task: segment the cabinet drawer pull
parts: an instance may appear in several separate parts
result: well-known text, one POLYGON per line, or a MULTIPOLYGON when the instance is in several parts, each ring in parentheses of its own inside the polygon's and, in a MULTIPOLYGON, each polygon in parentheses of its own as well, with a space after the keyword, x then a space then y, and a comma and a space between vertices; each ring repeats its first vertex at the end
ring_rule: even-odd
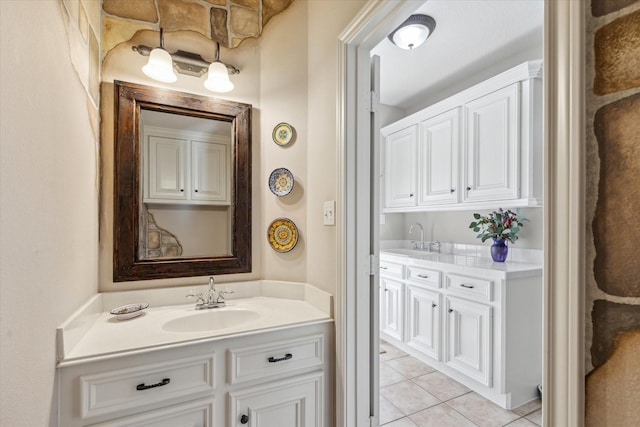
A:
POLYGON ((416 276, 420 278, 426 279, 430 276, 427 275, 419 274, 416 276))
POLYGON ((247 424, 249 420, 249 417, 247 415, 243 414, 240 419, 240 423, 243 424, 247 424))
POLYGON ((388 268, 389 267, 380 266, 380 269, 383 270, 387 270, 388 268))
POLYGON ((287 353, 284 357, 280 358, 275 358, 272 356, 268 358, 268 362, 273 363, 292 359, 293 355, 291 353, 287 353))
POLYGON ((166 385, 170 383, 170 378, 166 378, 161 381, 161 382, 154 384, 150 385, 146 385, 143 383, 136 386, 136 390, 140 391, 149 389, 166 385))
POLYGON ((464 284, 464 283, 459 285, 461 286, 461 287, 469 289, 473 289, 474 287, 474 285, 464 284))

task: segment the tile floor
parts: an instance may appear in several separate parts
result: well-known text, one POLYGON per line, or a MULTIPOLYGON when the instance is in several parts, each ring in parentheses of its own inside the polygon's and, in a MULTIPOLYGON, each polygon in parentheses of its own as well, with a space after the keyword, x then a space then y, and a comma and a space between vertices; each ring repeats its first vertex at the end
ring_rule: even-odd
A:
POLYGON ((531 402, 510 411, 504 409, 485 399, 476 393, 388 343, 382 341, 380 347, 380 425, 386 427, 533 427, 541 425, 541 400, 531 402))

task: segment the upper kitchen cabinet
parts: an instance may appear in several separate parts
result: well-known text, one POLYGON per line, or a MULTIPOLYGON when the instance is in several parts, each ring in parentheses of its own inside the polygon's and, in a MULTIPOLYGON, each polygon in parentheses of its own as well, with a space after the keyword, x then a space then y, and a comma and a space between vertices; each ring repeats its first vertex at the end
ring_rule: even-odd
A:
POLYGON ((384 187, 385 212, 485 209, 493 209, 498 201, 502 207, 533 207, 542 205, 542 61, 530 61, 522 64, 409 116, 382 129, 385 156, 384 187))

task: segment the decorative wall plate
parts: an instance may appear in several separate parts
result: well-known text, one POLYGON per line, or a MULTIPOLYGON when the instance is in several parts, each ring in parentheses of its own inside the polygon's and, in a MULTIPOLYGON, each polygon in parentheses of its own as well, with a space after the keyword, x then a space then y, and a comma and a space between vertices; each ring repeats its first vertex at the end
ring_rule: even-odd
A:
POLYGON ((136 303, 132 304, 129 304, 115 308, 110 311, 110 314, 116 315, 117 320, 124 320, 136 317, 142 314, 143 310, 149 307, 149 303, 136 303))
POLYGON ((296 225, 289 218, 278 218, 271 223, 268 229, 267 237, 270 244, 275 251, 283 253, 290 251, 295 247, 298 239, 298 231, 296 225))
POLYGON ((282 146, 287 145, 291 140, 293 136, 293 128, 287 123, 282 122, 276 125, 273 130, 272 137, 275 143, 282 146))
POLYGON ((288 194, 292 191, 294 184, 294 178, 292 173, 288 169, 284 168, 277 168, 270 174, 269 181, 269 187, 272 193, 280 197, 288 194))

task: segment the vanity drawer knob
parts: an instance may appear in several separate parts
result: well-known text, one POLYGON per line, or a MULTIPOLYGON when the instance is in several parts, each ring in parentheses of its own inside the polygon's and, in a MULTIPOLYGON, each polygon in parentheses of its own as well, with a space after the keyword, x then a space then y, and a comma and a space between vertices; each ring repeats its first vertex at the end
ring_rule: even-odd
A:
POLYGON ((240 419, 240 423, 243 424, 247 424, 249 420, 249 417, 247 415, 243 414, 240 419))
POLYGON ((272 356, 268 358, 268 362, 270 363, 274 363, 278 362, 292 359, 293 355, 291 353, 287 353, 284 357, 280 358, 275 358, 272 356))
POLYGON ((461 287, 469 289, 473 289, 474 287, 473 285, 465 284, 464 283, 460 285, 461 287))
POLYGON ((166 385, 170 383, 170 378, 166 378, 161 381, 161 382, 154 384, 150 385, 146 385, 143 383, 136 386, 136 390, 140 391, 149 389, 166 385))

